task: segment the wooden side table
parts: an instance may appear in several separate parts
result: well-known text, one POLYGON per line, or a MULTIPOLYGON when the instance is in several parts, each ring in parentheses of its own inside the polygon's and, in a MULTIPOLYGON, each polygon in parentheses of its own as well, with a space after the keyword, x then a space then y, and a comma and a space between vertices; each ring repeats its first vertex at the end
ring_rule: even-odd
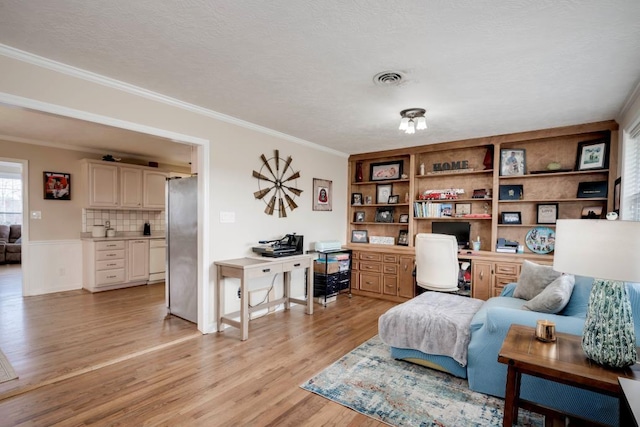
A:
MULTIPOLYGON (((508 365, 503 426, 511 427, 517 421, 518 409, 522 408, 549 416, 567 415, 551 408, 541 406, 533 402, 520 399, 521 374, 526 374, 552 381, 577 387, 620 398, 621 390, 618 380, 619 377, 640 380, 640 368, 638 364, 622 369, 607 368, 588 359, 582 349, 580 336, 561 333, 557 333, 557 342, 547 343, 535 339, 535 328, 519 325, 511 325, 498 356, 498 361, 508 365)), ((580 425, 594 425, 594 423, 580 418, 580 425)))

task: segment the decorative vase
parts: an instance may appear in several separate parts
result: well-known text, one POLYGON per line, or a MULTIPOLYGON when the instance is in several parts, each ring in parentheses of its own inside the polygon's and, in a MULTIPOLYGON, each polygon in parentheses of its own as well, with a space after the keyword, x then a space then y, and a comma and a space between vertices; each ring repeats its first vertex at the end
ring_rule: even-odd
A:
POLYGON ((583 350, 590 359, 602 365, 619 368, 629 366, 636 362, 636 345, 634 325, 629 297, 624 282, 596 279, 591 290, 583 333, 582 342, 583 350))
POLYGON ((362 164, 361 162, 357 162, 356 165, 356 174, 355 178, 356 182, 362 182, 363 180, 363 171, 362 164))
POLYGON ((493 163, 494 149, 493 145, 491 145, 487 147, 487 149, 483 162, 484 169, 487 170, 493 169, 493 163))

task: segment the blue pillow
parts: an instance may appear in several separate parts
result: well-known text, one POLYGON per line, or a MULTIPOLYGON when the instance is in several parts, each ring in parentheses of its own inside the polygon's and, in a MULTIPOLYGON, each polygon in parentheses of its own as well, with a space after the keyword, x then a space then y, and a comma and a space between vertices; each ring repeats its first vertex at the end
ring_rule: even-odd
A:
POLYGON ((569 301, 563 310, 558 314, 566 316, 576 316, 585 318, 590 294, 594 279, 590 277, 575 275, 575 284, 569 301))

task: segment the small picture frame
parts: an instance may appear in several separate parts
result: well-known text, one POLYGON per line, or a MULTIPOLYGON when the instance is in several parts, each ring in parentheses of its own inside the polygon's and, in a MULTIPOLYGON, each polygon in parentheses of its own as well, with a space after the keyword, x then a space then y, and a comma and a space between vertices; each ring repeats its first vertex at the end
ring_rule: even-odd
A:
POLYGON ((618 177, 615 181, 614 185, 613 206, 613 210, 618 214, 620 214, 620 208, 621 186, 621 177, 618 177))
POLYGON ((607 198, 608 192, 607 181, 589 181, 587 182, 579 182, 578 187, 577 198, 607 198))
POLYGON ((372 196, 366 196, 365 199, 365 204, 367 205, 371 205, 372 203, 372 196))
POLYGON ((51 172, 43 171, 43 181, 44 199, 49 200, 63 200, 67 201, 71 200, 71 180, 70 173, 51 172))
POLYGON ((588 170, 607 169, 609 161, 609 141, 605 139, 599 139, 599 140, 580 142, 578 146, 575 170, 579 171, 588 170))
POLYGON ((395 208, 389 207, 380 207, 376 209, 375 222, 386 223, 394 223, 393 216, 395 208))
POLYGON ((351 242, 354 243, 368 243, 368 231, 366 230, 352 230, 351 235, 351 242))
POLYGON ((408 231, 406 230, 400 230, 399 232, 397 244, 403 246, 408 246, 409 243, 408 238, 408 231))
POLYGON ((379 181, 400 179, 402 174, 403 166, 403 160, 397 161, 390 161, 386 162, 372 163, 370 167, 370 181, 379 181))
POLYGON ((499 200, 523 200, 523 185, 499 185, 499 200))
POLYGON ((408 223, 409 221, 409 215, 407 214, 401 214, 399 217, 399 223, 408 223))
POLYGON ((601 219, 603 214, 603 206, 588 206, 590 207, 585 207, 582 209, 581 218, 584 219, 601 219))
POLYGON ((558 217, 558 203, 538 203, 537 206, 537 224, 556 224, 558 217))
POLYGON ((399 195, 390 195, 388 199, 388 204, 398 204, 399 202, 399 195))
POLYGON ((457 217, 461 217, 468 214, 472 214, 471 213, 472 206, 471 203, 456 203, 455 206, 455 216, 457 217))
POLYGON ((522 212, 502 212, 501 214, 501 218, 502 224, 509 225, 522 224, 521 213, 522 212))
POLYGON ((500 176, 514 176, 525 175, 526 171, 526 149, 500 149, 500 176))
POLYGON ((332 181, 328 180, 313 178, 313 192, 314 196, 313 207, 312 206, 313 211, 332 211, 332 181))
POLYGON ((354 222, 365 222, 365 212, 363 211, 356 211, 354 214, 354 222))
POLYGON ((376 204, 387 204, 390 196, 392 195, 392 191, 393 187, 392 184, 378 184, 376 190, 376 204))
POLYGON ((362 193, 352 193, 351 202, 352 205, 362 205, 362 193))

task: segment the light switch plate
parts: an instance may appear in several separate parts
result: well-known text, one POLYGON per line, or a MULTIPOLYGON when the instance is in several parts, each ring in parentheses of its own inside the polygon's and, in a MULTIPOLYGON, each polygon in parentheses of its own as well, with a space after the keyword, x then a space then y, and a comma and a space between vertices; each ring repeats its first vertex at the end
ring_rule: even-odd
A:
POLYGON ((225 211, 226 212, 221 211, 220 214, 220 223, 235 223, 235 212, 231 212, 225 211))
POLYGON ((41 211, 31 211, 31 219, 40 219, 42 218, 41 213, 41 211))

